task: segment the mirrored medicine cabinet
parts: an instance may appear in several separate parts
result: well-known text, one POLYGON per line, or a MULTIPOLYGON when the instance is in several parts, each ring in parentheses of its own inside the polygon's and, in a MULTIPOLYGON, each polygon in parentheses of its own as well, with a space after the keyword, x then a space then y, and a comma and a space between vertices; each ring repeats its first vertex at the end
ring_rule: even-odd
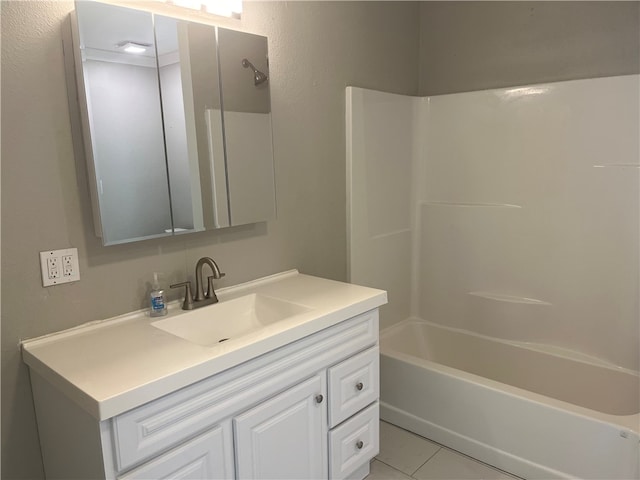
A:
POLYGON ((98 2, 77 1, 72 20, 75 69, 96 232, 104 246, 264 221, 275 218, 275 193, 267 39, 261 36, 98 2))

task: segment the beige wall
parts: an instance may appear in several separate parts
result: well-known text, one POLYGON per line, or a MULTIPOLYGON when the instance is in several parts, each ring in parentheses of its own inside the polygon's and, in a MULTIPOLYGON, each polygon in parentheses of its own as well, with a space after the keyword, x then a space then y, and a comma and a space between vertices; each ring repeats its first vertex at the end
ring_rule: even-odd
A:
POLYGON ((489 2, 421 2, 420 71, 419 95, 431 95, 582 78, 587 78, 638 73, 640 60, 640 2, 593 1, 489 2))
POLYGON ((152 271, 165 271, 170 283, 192 276, 195 262, 202 254, 214 257, 227 275, 221 285, 229 285, 291 268, 334 279, 346 278, 344 88, 351 85, 409 94, 417 94, 418 5, 409 3, 246 2, 242 22, 225 25, 269 36, 275 162, 276 166, 278 221, 211 233, 104 248, 94 236, 82 157, 74 159, 64 74, 60 29, 73 4, 66 2, 1 2, 2 35, 2 405, 2 478, 39 478, 43 476, 27 370, 20 363, 17 341, 143 307, 152 271), (48 288, 41 287, 38 251, 73 246, 79 249, 81 282, 48 288))

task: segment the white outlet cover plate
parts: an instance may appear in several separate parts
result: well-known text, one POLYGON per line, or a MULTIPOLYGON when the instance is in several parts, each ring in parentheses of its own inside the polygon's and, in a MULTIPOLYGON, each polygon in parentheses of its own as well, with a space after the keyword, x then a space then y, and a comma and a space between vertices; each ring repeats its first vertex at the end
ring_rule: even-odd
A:
POLYGON ((40 252, 40 258, 42 279, 44 287, 72 282, 81 280, 80 279, 77 248, 67 248, 69 249, 51 250, 40 252), (49 278, 48 268, 47 267, 47 259, 52 257, 57 257, 58 261, 58 270, 60 274, 58 278, 49 278), (62 257, 65 256, 71 256, 72 270, 70 274, 65 275, 63 266, 62 257))

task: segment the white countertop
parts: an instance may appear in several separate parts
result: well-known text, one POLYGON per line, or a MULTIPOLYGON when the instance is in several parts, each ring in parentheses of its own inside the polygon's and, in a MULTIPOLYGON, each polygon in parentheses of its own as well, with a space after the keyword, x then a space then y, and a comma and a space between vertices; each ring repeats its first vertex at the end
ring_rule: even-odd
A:
MULTIPOLYGON (((377 307, 388 302, 385 291, 304 275, 293 270, 262 279, 217 291, 220 302, 252 293, 267 295, 308 307, 309 311, 288 318, 268 326, 255 333, 208 347, 195 344, 154 327, 151 323, 159 318, 150 318, 147 311, 139 311, 23 342, 22 347, 23 360, 29 367, 55 386, 99 420, 107 419, 210 376, 377 307)), ((168 317, 186 313, 180 309, 181 302, 171 302, 168 317)), ((214 304, 198 310, 214 308, 214 304)))

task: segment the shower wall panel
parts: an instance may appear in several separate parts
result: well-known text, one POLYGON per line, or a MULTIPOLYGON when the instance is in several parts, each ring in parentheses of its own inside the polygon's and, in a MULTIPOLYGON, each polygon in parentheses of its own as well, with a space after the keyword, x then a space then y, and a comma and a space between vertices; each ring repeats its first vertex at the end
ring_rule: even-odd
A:
POLYGON ((347 158, 349 261, 350 281, 389 290, 389 304, 382 311, 382 327, 413 316, 495 337, 542 344, 547 348, 568 350, 635 370, 639 370, 640 266, 640 75, 630 75, 417 98, 353 88, 347 88, 347 158))
POLYGON ((346 91, 347 119, 347 197, 349 276, 351 282, 388 290, 389 303, 381 309, 380 320, 382 328, 407 318, 410 314, 414 224, 415 190, 412 186, 414 163, 417 153, 415 142, 419 99, 350 87, 346 91))
POLYGON ((582 80, 430 97, 427 103, 427 124, 417 136, 425 142, 418 216, 420 221, 418 294, 419 316, 445 325, 467 329, 494 337, 541 343, 555 348, 568 349, 636 370, 639 366, 639 247, 640 189, 639 138, 640 76, 627 76, 582 80))

